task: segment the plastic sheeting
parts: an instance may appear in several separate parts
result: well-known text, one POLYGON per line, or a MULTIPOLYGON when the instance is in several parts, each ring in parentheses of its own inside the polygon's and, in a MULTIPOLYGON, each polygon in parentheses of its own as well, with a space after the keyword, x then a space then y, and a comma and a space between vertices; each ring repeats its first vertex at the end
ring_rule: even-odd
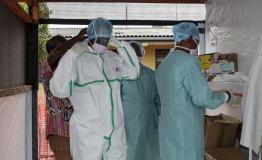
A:
MULTIPOLYGON (((243 122, 243 127, 242 131, 241 144, 248 147, 253 150, 258 154, 259 150, 259 146, 262 145, 262 124, 261 126, 262 118, 262 101, 260 96, 262 95, 262 87, 261 82, 262 76, 261 72, 262 68, 262 46, 260 46, 255 57, 254 62, 251 68, 248 82, 248 86, 246 89, 245 94, 245 98, 242 103, 243 107, 243 113, 244 117, 243 122)), ((262 44, 262 36, 261 34, 261 39, 259 44, 262 44)))
POLYGON ((74 19, 91 19, 99 17, 103 17, 108 19, 127 20, 125 19, 132 20, 205 20, 205 4, 184 4, 152 3, 99 3, 95 2, 91 3, 91 2, 87 3, 79 2, 48 2, 47 5, 51 12, 49 16, 51 18, 74 19))
POLYGON ((259 144, 261 143, 261 137, 262 127, 260 123, 262 121, 261 116, 262 108, 261 110, 262 102, 260 96, 262 92, 261 78, 262 78, 259 72, 262 68, 262 63, 261 48, 262 40, 260 43, 259 41, 261 33, 262 23, 262 16, 261 14, 262 0, 210 0, 206 4, 207 11, 206 26, 206 52, 213 52, 230 53, 234 52, 238 54, 239 70, 244 76, 249 76, 249 84, 243 98, 242 106, 245 106, 243 122, 244 123, 241 144, 252 149, 257 153, 259 144))
POLYGON ((206 52, 208 53, 217 51, 223 53, 238 53, 239 69, 243 75, 247 76, 251 67, 254 57, 256 54, 258 44, 259 36, 261 32, 262 22, 262 17, 260 13, 261 12, 262 0, 209 0, 206 4, 207 11, 206 24, 206 52))
POLYGON ((32 126, 31 111, 32 103, 31 96, 31 92, 25 93, 12 96, 4 97, 0 98, 0 128, 1 126, 0 133, 0 154, 1 160, 28 160, 32 159, 32 126))

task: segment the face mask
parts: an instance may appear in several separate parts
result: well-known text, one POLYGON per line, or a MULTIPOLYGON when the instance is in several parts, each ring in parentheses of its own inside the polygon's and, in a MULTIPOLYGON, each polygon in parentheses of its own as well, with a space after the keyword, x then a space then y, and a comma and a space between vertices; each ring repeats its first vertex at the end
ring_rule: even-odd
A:
POLYGON ((191 54, 189 55, 198 56, 198 49, 197 48, 195 49, 191 49, 184 47, 175 45, 174 49, 175 48, 177 47, 178 48, 182 48, 189 51, 190 53, 191 54))
POLYGON ((104 46, 96 43, 94 43, 93 46, 94 51, 98 53, 99 54, 101 54, 105 52, 107 48, 107 47, 104 46))
MULTIPOLYGON (((195 49, 190 49, 190 54, 194 56, 198 56, 198 49, 197 48, 195 49)), ((193 39, 193 41, 194 41, 197 46, 198 44, 197 40, 193 39)))
POLYGON ((189 52, 190 50, 190 55, 197 56, 198 56, 198 49, 190 49, 189 52))

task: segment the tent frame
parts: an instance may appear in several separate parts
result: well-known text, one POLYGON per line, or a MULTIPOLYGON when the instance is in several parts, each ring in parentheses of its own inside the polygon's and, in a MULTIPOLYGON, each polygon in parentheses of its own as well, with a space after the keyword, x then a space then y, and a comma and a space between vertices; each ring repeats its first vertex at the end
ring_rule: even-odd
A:
POLYGON ((100 2, 117 3, 193 3, 197 4, 198 3, 202 3, 202 4, 206 2, 208 0, 43 0, 41 1, 48 2, 100 2))
MULTIPOLYGON (((205 23, 205 21, 200 21, 186 20, 172 21, 154 20, 110 20, 113 25, 144 25, 161 26, 172 26, 179 23, 184 22, 189 22, 194 23, 197 25, 199 23, 205 23)), ((86 25, 90 23, 91 21, 91 19, 40 19, 39 22, 39 24, 54 24, 71 25, 86 25)))

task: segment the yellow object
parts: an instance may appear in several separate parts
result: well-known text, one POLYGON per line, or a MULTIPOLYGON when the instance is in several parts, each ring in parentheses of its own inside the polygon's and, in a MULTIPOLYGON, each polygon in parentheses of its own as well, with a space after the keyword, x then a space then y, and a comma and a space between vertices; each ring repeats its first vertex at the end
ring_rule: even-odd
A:
POLYGON ((201 66, 202 70, 206 70, 210 69, 210 68, 212 64, 212 60, 211 55, 202 55, 199 57, 201 64, 201 66))

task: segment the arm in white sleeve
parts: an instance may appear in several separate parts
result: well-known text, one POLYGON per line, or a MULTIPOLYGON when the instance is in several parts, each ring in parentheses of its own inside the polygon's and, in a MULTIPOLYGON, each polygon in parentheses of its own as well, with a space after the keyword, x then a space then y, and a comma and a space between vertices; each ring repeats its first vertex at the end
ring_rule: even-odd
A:
POLYGON ((119 54, 123 60, 123 63, 121 67, 122 73, 122 78, 125 79, 137 79, 139 75, 140 70, 140 66, 139 61, 135 52, 133 48, 127 42, 123 41, 121 43, 120 41, 120 46, 117 50, 119 54))
POLYGON ((60 60, 59 64, 54 73, 53 76, 50 81, 50 89, 53 95, 57 97, 62 98, 70 97, 72 94, 72 85, 76 78, 75 63, 77 55, 71 48, 60 60))

